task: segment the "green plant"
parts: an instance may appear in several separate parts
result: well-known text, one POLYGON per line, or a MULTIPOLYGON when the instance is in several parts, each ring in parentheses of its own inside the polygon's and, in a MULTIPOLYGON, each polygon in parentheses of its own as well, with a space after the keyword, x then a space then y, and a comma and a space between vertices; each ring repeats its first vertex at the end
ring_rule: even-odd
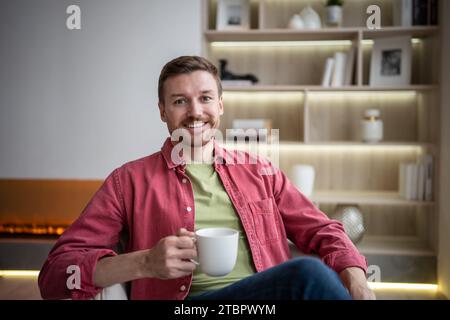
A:
POLYGON ((343 0, 327 0, 327 6, 332 6, 334 5, 338 6, 342 6, 344 2, 343 0))

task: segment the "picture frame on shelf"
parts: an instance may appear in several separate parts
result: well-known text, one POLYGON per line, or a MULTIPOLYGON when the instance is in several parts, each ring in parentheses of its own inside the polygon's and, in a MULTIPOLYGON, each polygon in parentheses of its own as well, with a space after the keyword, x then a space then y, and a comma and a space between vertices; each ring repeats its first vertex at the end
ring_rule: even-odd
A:
POLYGON ((412 60, 411 56, 412 52, 411 37, 408 36, 404 37, 399 37, 374 39, 371 61, 370 72, 370 79, 369 84, 372 86, 395 86, 410 85, 411 81, 411 68, 412 60))
POLYGON ((217 17, 216 30, 246 30, 250 29, 250 0, 217 0, 217 17))

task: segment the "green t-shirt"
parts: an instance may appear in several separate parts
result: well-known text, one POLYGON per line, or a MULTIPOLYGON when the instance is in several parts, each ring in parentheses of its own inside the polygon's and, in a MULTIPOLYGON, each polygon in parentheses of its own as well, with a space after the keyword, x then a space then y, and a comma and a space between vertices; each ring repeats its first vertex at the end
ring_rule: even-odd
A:
POLYGON ((223 186, 219 176, 212 165, 208 164, 190 164, 186 166, 186 173, 189 177, 193 185, 195 208, 195 229, 215 227, 223 227, 232 228, 238 230, 240 234, 237 261, 233 271, 227 275, 222 277, 210 277, 205 274, 198 268, 194 271, 192 284, 189 294, 191 296, 197 295, 207 291, 216 290, 231 284, 255 273, 255 270, 246 236, 239 217, 234 208, 230 199, 223 186))

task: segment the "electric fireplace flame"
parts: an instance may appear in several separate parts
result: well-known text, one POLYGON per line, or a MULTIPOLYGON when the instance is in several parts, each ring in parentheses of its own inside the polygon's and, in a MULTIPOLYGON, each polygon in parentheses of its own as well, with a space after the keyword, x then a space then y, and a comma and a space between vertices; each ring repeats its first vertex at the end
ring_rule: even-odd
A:
POLYGON ((0 234, 17 235, 33 235, 58 236, 62 234, 68 226, 56 225, 42 225, 24 224, 20 225, 14 224, 0 224, 0 234))

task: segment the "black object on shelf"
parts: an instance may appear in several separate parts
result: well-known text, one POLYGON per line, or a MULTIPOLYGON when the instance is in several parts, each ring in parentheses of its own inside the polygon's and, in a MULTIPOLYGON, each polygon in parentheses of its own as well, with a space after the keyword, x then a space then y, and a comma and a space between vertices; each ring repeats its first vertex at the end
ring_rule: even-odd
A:
POLYGON ((220 66, 220 76, 221 80, 247 80, 252 82, 253 84, 258 82, 259 81, 257 77, 255 75, 251 74, 237 74, 233 73, 226 68, 228 61, 225 59, 221 59, 219 60, 220 66))
POLYGON ((438 0, 413 0, 412 11, 412 25, 438 25, 438 0))

